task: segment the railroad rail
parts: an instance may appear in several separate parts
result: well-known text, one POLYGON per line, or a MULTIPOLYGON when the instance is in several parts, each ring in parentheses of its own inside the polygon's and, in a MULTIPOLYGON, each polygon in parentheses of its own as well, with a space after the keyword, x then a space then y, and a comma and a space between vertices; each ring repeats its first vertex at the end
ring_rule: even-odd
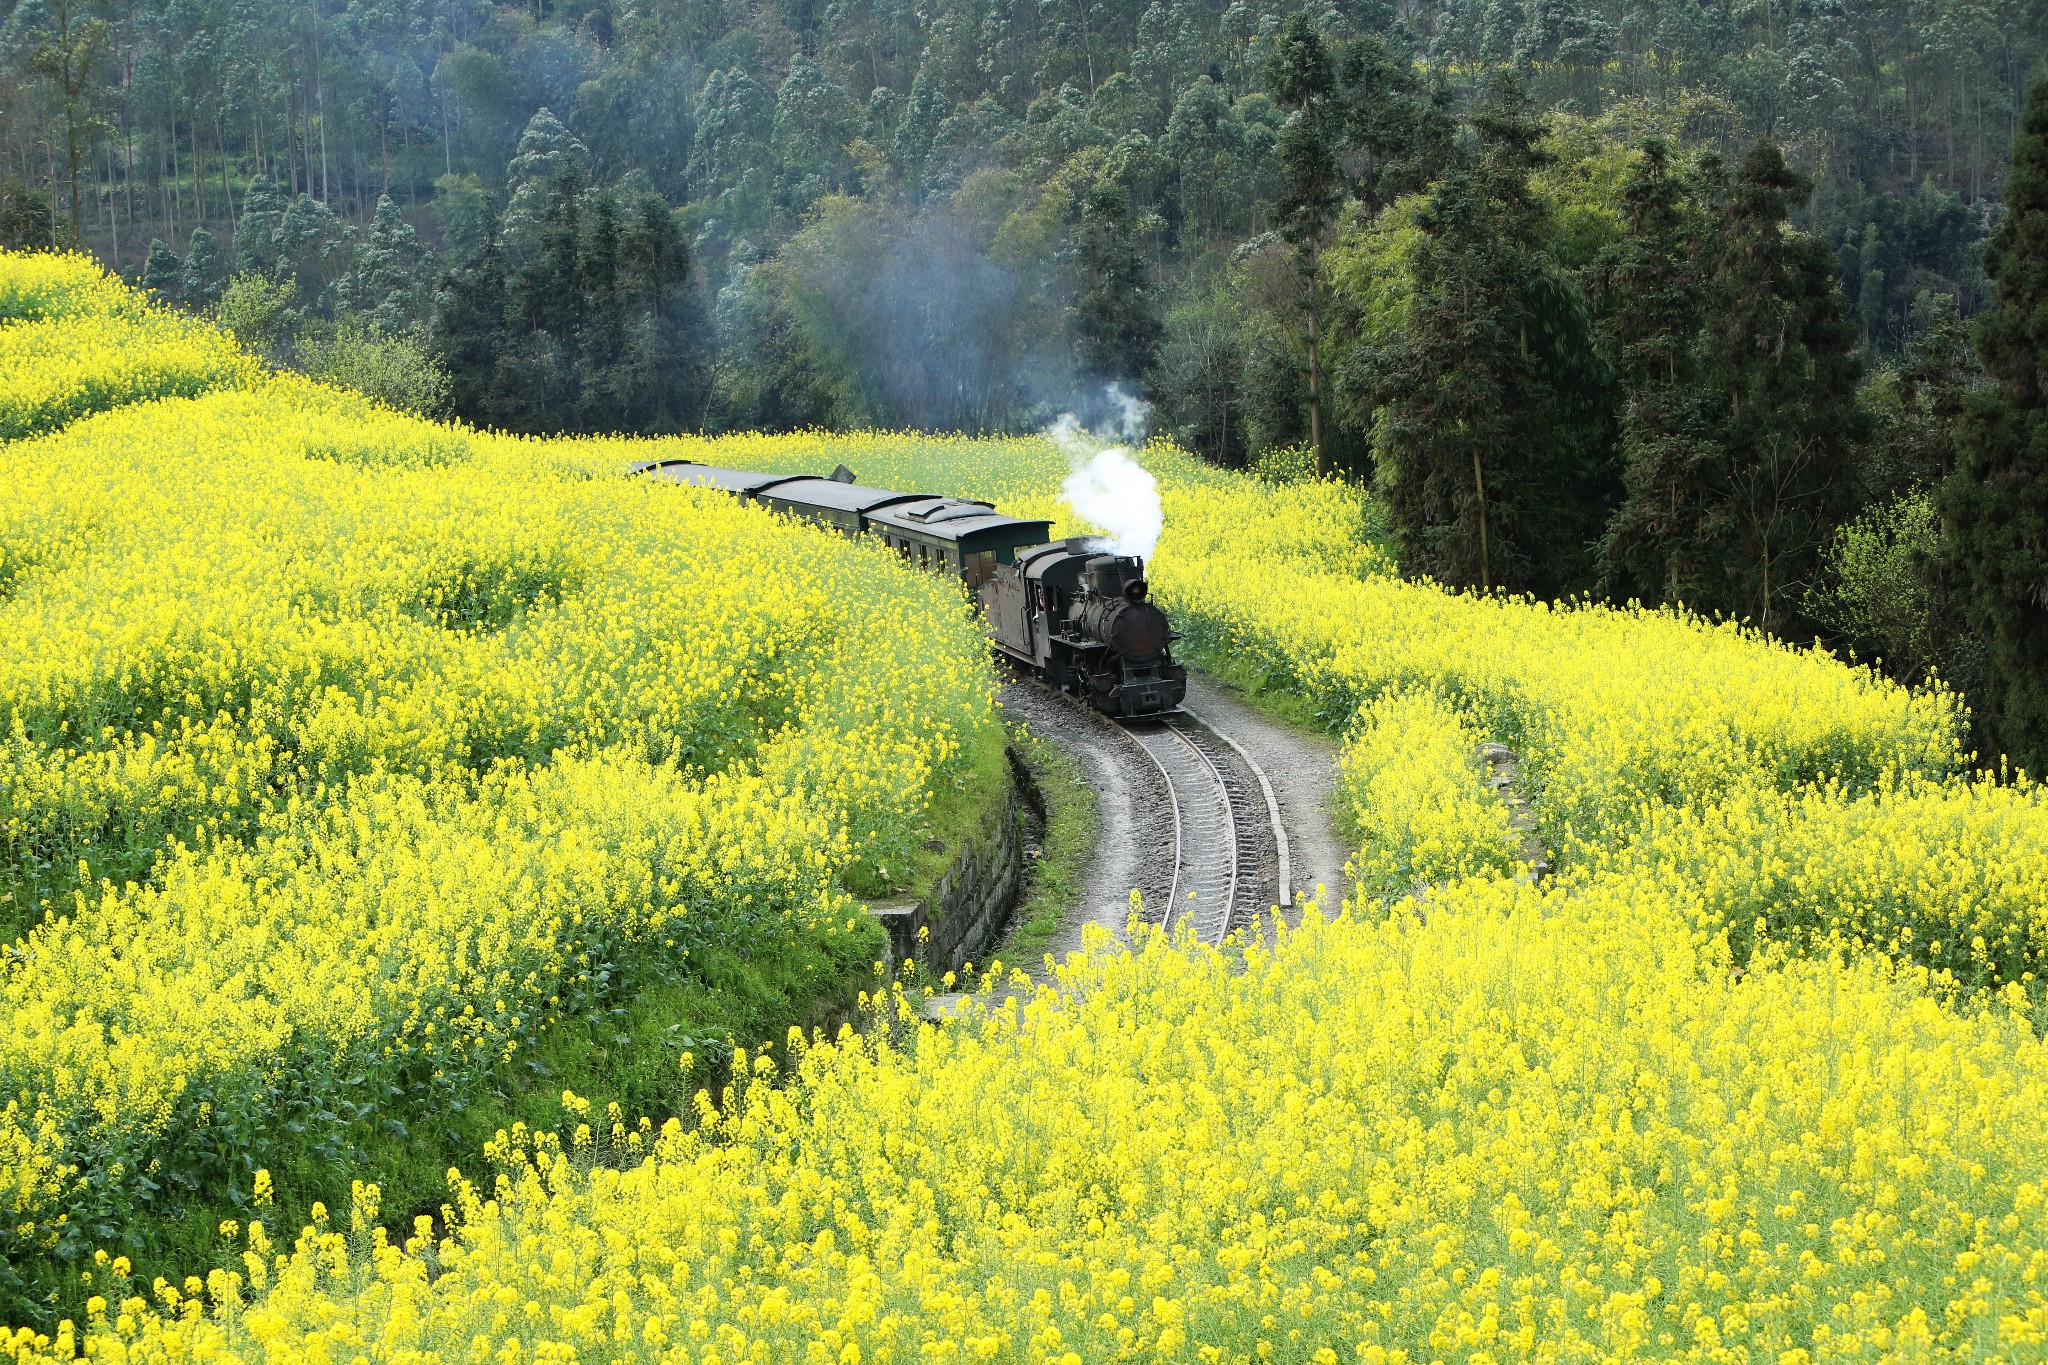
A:
MULTIPOLYGON (((1126 722, 1122 726, 1164 780, 1173 809, 1173 869, 1162 925, 1170 930, 1184 918, 1191 921, 1196 937, 1205 944, 1220 945, 1240 918, 1240 900, 1260 879, 1245 875, 1257 844, 1251 834, 1270 819, 1281 869, 1280 893, 1286 900, 1286 841, 1269 783, 1243 748, 1181 711, 1154 720, 1126 722), (1218 741, 1236 753, 1257 779, 1264 810, 1236 774, 1218 741)), ((1263 906, 1241 907, 1249 915, 1263 906)))

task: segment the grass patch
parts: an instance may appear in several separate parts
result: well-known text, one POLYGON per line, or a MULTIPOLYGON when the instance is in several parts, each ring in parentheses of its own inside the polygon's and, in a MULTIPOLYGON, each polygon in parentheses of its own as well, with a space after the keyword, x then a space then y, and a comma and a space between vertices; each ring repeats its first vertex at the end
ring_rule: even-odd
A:
POLYGON ((1025 769, 1042 832, 1038 857, 1027 860, 1027 886, 1012 919, 1013 927, 1000 956, 1021 961, 1038 959, 1079 897, 1083 867, 1095 844, 1100 825, 1097 799, 1076 760, 1063 748, 1019 725, 1013 728, 1012 752, 1025 769))
POLYGON ((1326 711, 1325 706, 1293 679, 1275 676, 1244 652, 1231 652, 1191 638, 1176 647, 1176 657, 1190 669, 1197 670, 1267 717, 1307 733, 1341 735, 1348 716, 1336 721, 1326 711))
POLYGON ((1004 806, 1011 778, 1002 725, 991 721, 967 738, 967 764, 949 784, 942 785, 934 794, 922 841, 917 847, 910 867, 890 877, 890 886, 878 888, 859 884, 849 877, 848 889, 868 899, 889 898, 924 899, 957 858, 964 843, 989 827, 993 812, 1004 806))

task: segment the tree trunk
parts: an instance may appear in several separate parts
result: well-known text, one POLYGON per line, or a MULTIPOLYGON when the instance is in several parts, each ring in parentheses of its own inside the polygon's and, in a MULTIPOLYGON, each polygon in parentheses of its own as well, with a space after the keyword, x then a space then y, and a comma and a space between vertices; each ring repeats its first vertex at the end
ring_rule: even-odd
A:
POLYGON ((190 130, 192 157, 192 174, 195 196, 195 222, 202 227, 207 222, 204 202, 204 185, 200 143, 199 113, 195 99, 191 108, 191 123, 190 130))
POLYGON ((331 200, 331 194, 324 108, 324 84, 318 26, 319 18, 317 2, 314 7, 314 64, 315 98, 318 109, 320 128, 320 173, 321 199, 325 202, 331 200))
POLYGON ((62 51, 62 66, 58 73, 64 102, 65 134, 69 204, 68 213, 71 229, 71 243, 74 249, 82 249, 82 220, 79 199, 78 99, 82 73, 77 70, 77 56, 69 23, 70 7, 65 3, 56 7, 59 23, 59 41, 62 51))
POLYGON ((1476 444, 1472 448, 1472 463, 1475 480, 1479 526, 1480 570, 1480 586, 1483 592, 1491 588, 1490 561, 1489 525, 1480 446, 1476 444))
POLYGON ((1322 477, 1325 471, 1320 415, 1320 368, 1317 306, 1312 291, 1308 313, 1309 405, 1310 432, 1314 470, 1317 477, 1322 477))
POLYGON ((236 225, 236 216, 228 165, 228 150, 224 126, 217 113, 216 127, 218 148, 220 153, 223 190, 229 218, 229 232, 231 238, 236 225))
POLYGON ((174 237, 178 227, 179 209, 181 205, 183 177, 178 158, 179 151, 176 135, 176 118, 175 99, 168 100, 166 141, 169 149, 170 177, 166 187, 167 201, 171 205, 170 221, 171 232, 174 237))
POLYGON ((110 228, 113 261, 118 272, 121 257, 119 231, 119 202, 114 188, 118 179, 118 170, 112 141, 105 144, 109 169, 109 183, 107 220, 110 228))

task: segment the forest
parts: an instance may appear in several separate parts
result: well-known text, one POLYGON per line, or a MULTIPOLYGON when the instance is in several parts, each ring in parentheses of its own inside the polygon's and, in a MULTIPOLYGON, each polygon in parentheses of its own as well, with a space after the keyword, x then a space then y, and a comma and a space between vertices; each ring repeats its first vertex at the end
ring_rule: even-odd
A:
POLYGON ((1937 570, 1964 409, 1990 383, 1972 338, 1996 298, 1985 255, 2010 217, 2008 176, 2048 18, 2031 0, 1343 0, 1320 10, 1257 0, 1045 0, 1038 2, 611 0, 13 0, 0 34, 0 243, 89 249, 170 304, 211 314, 272 361, 431 412, 516 432, 659 432, 884 427, 993 433, 1036 430, 1062 410, 1108 420, 1108 385, 1145 396, 1154 432, 1222 465, 1372 481, 1406 572, 1461 587, 1690 605, 1986 695, 1997 666, 1957 610, 1961 569, 1937 570))

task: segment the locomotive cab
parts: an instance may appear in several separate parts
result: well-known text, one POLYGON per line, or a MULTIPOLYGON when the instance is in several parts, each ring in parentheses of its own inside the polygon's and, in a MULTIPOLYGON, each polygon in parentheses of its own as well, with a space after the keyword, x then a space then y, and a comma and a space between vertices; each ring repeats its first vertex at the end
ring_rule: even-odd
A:
POLYGON ((1186 693, 1186 670, 1172 660, 1170 646, 1176 636, 1164 614, 1151 601, 1140 558, 1105 553, 1101 542, 1079 538, 1019 551, 1015 567, 1003 566, 982 594, 998 647, 1038 676, 1110 714, 1128 716, 1159 714, 1176 708, 1186 693))

